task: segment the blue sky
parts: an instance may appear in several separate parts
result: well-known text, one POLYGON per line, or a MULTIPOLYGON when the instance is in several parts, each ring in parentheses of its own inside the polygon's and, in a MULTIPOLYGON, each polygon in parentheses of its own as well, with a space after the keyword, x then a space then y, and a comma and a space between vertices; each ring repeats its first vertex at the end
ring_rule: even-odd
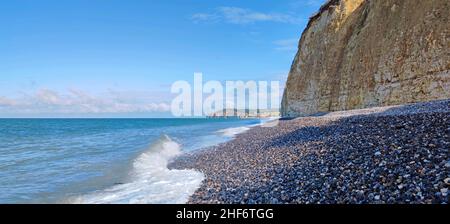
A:
POLYGON ((177 80, 192 80, 194 72, 203 72, 205 80, 279 80, 284 82, 296 51, 298 40, 309 18, 322 4, 323 0, 239 0, 151 0, 65 0, 12 0, 3 2, 0 7, 0 109, 0 117, 23 117, 120 116, 166 116, 168 112, 167 105, 171 102, 170 85, 177 80))

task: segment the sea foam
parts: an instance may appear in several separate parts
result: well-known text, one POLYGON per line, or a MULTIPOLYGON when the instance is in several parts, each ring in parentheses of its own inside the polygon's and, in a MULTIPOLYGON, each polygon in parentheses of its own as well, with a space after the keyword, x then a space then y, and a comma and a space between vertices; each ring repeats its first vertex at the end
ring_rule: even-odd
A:
POLYGON ((244 133, 251 129, 251 128, 259 126, 262 127, 272 127, 277 125, 278 124, 277 122, 279 119, 279 117, 272 117, 268 118, 259 120, 261 121, 257 124, 253 124, 251 125, 238 127, 228 128, 217 131, 217 133, 221 134, 223 136, 227 137, 232 138, 239 134, 244 133))
POLYGON ((84 204, 182 204, 187 202, 189 198, 200 186, 205 177, 201 172, 190 170, 169 170, 167 166, 170 160, 182 153, 180 145, 165 135, 164 135, 149 147, 149 149, 137 157, 133 163, 133 169, 131 173, 131 181, 123 184, 116 185, 107 189, 80 196, 71 200, 71 203, 84 204))
POLYGON ((216 132, 226 137, 234 137, 239 134, 243 133, 249 130, 251 128, 248 126, 244 126, 240 127, 232 128, 223 129, 216 132))

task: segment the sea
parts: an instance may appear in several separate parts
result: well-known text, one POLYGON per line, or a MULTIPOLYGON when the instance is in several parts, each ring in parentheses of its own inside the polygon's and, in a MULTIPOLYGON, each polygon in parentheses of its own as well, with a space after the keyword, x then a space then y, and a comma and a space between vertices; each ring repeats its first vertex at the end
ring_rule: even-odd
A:
POLYGON ((12 204, 21 203, 64 203, 87 204, 184 204, 201 184, 205 177, 201 172, 192 170, 170 170, 166 167, 170 161, 180 155, 231 140, 236 134, 244 132, 252 126, 262 124, 265 120, 253 119, 216 118, 212 119, 168 119, 0 119, 0 203, 12 204))

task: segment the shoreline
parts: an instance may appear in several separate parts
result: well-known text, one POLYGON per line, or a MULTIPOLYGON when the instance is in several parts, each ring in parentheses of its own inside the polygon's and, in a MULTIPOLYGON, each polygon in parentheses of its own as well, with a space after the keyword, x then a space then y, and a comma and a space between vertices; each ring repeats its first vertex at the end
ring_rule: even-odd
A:
POLYGON ((281 119, 279 125, 271 128, 256 126, 245 132, 237 135, 232 140, 191 153, 182 155, 169 164, 169 169, 192 169, 202 172, 206 177, 201 186, 190 198, 188 203, 199 204, 229 204, 272 204, 291 203, 295 204, 370 203, 432 203, 439 204, 449 202, 448 192, 450 172, 449 148, 450 122, 450 100, 433 101, 433 102, 335 112, 314 116, 286 120, 281 119))

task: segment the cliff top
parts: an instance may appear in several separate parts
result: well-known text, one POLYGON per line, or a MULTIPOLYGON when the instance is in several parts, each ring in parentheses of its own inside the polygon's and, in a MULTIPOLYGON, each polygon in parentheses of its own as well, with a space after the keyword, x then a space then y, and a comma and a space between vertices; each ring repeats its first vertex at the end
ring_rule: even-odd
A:
POLYGON ((319 11, 312 15, 309 19, 308 26, 306 27, 309 27, 311 23, 315 21, 318 17, 319 18, 322 13, 332 7, 340 4, 341 0, 328 0, 320 7, 319 11))

